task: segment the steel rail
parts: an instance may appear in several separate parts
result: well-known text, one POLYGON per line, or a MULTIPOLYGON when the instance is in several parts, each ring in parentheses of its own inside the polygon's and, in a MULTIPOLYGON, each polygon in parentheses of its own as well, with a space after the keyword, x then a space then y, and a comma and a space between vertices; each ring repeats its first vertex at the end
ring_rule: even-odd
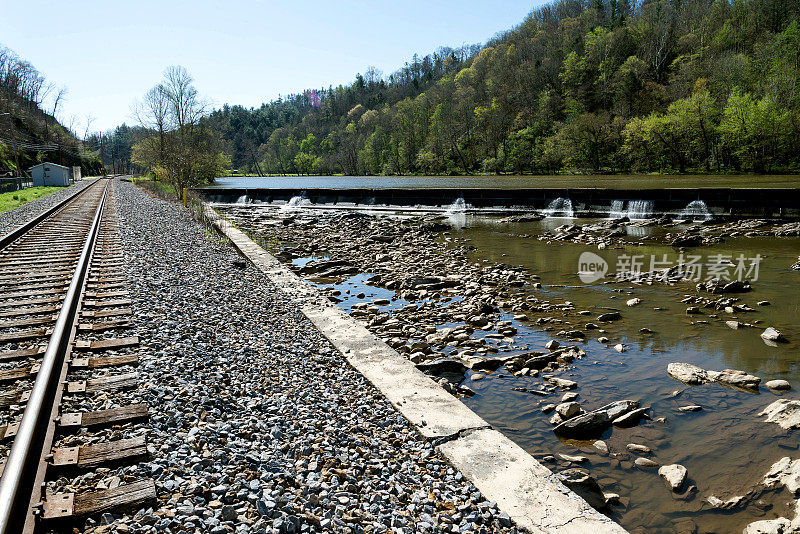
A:
POLYGON ((9 534, 21 532, 31 513, 31 501, 38 470, 43 457, 48 451, 43 451, 49 426, 52 422, 53 403, 60 388, 60 380, 84 283, 101 224, 108 187, 106 183, 62 307, 57 319, 21 421, 0 481, 0 533, 9 534))
POLYGON ((83 189, 59 202, 15 229, 0 237, 0 250, 4 249, 9 245, 18 239, 47 218, 69 203, 85 193, 95 185, 97 181, 95 182, 83 188, 83 189))

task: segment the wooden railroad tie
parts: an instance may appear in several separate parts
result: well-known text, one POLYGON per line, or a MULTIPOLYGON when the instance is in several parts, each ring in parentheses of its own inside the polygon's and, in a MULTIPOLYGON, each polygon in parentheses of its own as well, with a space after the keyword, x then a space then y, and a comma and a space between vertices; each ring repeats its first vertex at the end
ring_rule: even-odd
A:
POLYGON ((51 465, 55 468, 93 468, 105 464, 116 462, 127 462, 148 456, 145 436, 132 438, 81 446, 58 448, 52 451, 51 465))
POLYGON ((138 373, 125 373, 117 375, 108 375, 93 379, 72 381, 67 383, 67 394, 92 393, 100 391, 109 391, 135 388, 138 383, 138 373))
POLYGON ((74 348, 78 351, 96 352, 101 351, 118 349, 127 347, 136 346, 139 344, 139 340, 138 336, 129 336, 131 337, 117 338, 112 338, 95 341, 81 340, 75 341, 74 348))
POLYGON ((44 520, 63 519, 100 513, 127 507, 133 507, 156 500, 155 484, 152 478, 129 484, 122 484, 116 488, 95 492, 65 493, 48 495, 42 505, 42 516, 44 520))
POLYGON ((75 358, 71 360, 70 367, 72 369, 89 369, 129 365, 133 365, 135 366, 139 364, 139 359, 137 355, 122 355, 118 356, 112 356, 88 358, 75 358))
POLYGON ((94 318, 109 317, 123 315, 132 315, 132 308, 119 308, 117 309, 96 311, 92 310, 86 310, 81 312, 82 316, 88 318, 94 318))
POLYGON ((130 319, 118 319, 104 322, 90 323, 81 323, 77 326, 78 330, 83 332, 90 331, 98 332, 112 329, 123 328, 127 328, 131 327, 133 323, 130 319))
POLYGON ((128 299, 111 299, 109 300, 88 300, 84 301, 83 306, 95 308, 96 307, 109 307, 130 306, 132 303, 132 301, 128 299))
POLYGON ((0 362, 26 358, 40 355, 44 353, 46 349, 45 345, 40 347, 37 347, 4 352, 0 352, 0 362))
POLYGON ((39 370, 41 364, 37 363, 35 364, 19 368, 7 369, 0 372, 0 382, 8 382, 35 377, 39 370))
POLYGON ((0 343, 14 342, 30 340, 46 337, 53 333, 51 328, 40 328, 38 329, 34 329, 9 333, 5 334, 0 334, 0 343))
POLYGON ((64 430, 75 429, 83 427, 92 427, 119 424, 137 420, 145 419, 149 417, 149 411, 146 403, 137 403, 114 408, 89 412, 71 412, 62 414, 57 420, 59 428, 64 430))

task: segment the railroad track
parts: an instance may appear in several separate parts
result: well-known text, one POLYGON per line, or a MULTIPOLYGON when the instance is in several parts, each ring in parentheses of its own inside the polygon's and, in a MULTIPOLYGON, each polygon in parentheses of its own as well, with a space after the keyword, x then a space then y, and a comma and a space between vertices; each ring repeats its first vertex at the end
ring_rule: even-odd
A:
POLYGON ((155 484, 136 464, 147 456, 147 405, 137 401, 138 376, 136 372, 138 337, 125 334, 132 322, 111 180, 102 179, 0 239, 0 459, 0 534, 70 531, 76 522, 90 516, 108 522, 115 517, 111 514, 156 499, 155 484))

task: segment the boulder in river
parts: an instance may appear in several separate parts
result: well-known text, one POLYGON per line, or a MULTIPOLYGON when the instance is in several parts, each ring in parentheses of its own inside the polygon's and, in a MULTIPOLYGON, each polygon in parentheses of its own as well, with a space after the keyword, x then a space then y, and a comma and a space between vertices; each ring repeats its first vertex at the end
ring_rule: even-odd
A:
POLYGON ((778 342, 785 341, 785 339, 781 332, 773 327, 768 327, 761 333, 760 337, 765 340, 768 341, 778 342))
POLYGON ((613 311, 614 312, 609 312, 601 314, 597 318, 598 321, 613 321, 620 320, 622 317, 619 312, 613 311))
POLYGON ((576 439, 584 439, 595 437, 600 434, 611 425, 611 422, 638 408, 640 403, 630 400, 622 400, 604 406, 594 411, 578 415, 559 424, 553 429, 554 433, 565 438, 576 439))
POLYGON ((564 485, 584 499, 591 506, 596 509, 601 510, 605 509, 606 505, 606 500, 601 488, 597 481, 586 471, 578 468, 572 468, 559 473, 558 477, 564 485))
POLYGON ((791 389, 791 385, 788 381, 781 379, 776 379, 765 382, 765 386, 771 390, 782 391, 791 389))
POLYGON ((659 468, 658 473, 668 484, 673 491, 678 492, 683 485, 687 476, 687 469, 683 466, 679 464, 673 464, 669 465, 666 465, 659 468))
POLYGON ((796 400, 780 399, 767 406, 763 411, 758 414, 766 416, 765 422, 773 422, 785 429, 792 429, 800 427, 800 401, 796 400))
POLYGON ((783 457, 772 465, 770 469, 764 477, 763 484, 767 487, 772 487, 779 484, 784 485, 792 494, 796 494, 800 488, 800 459, 793 460, 788 457, 783 457))
POLYGON ((683 362, 675 362, 668 364, 667 373, 673 378, 689 385, 698 385, 707 383, 712 381, 712 379, 705 370, 697 366, 683 362))
POLYGON ((761 380, 758 376, 752 375, 740 370, 726 369, 720 372, 707 371, 709 376, 721 384, 738 388, 747 389, 757 389, 761 380))

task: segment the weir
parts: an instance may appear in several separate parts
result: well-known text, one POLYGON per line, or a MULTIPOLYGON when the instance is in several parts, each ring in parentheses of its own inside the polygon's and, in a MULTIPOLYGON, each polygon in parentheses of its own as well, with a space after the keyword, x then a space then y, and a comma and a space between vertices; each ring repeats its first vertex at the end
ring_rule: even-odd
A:
POLYGON ((790 220, 800 219, 800 189, 722 188, 696 189, 662 189, 636 190, 589 188, 556 189, 430 188, 317 188, 313 189, 305 188, 225 188, 208 187, 195 189, 208 201, 223 203, 287 203, 297 207, 301 205, 395 206, 403 208, 429 206, 445 210, 455 205, 477 210, 537 211, 555 216, 594 217, 625 216, 636 219, 643 219, 665 215, 675 218, 697 220, 743 218, 764 218, 790 220))

